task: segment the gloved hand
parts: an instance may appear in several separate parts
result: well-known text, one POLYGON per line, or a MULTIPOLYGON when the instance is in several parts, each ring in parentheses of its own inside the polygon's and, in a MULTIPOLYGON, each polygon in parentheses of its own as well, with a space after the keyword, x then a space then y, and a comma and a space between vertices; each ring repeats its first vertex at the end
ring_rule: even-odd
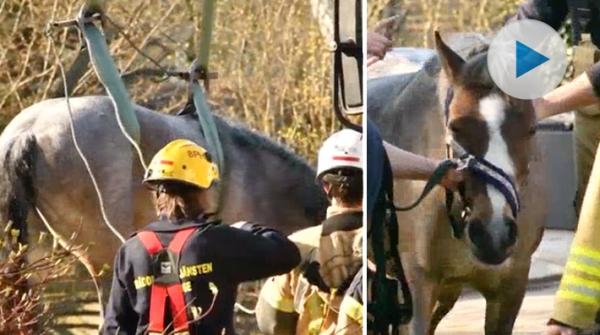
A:
POLYGON ((553 319, 550 319, 545 330, 542 334, 543 335, 576 335, 580 332, 575 328, 560 322, 553 319))
POLYGON ((577 335, 577 330, 573 328, 561 325, 553 324, 552 325, 548 325, 544 331, 543 331, 542 335, 577 335))
POLYGON ((246 221, 241 221, 234 223, 229 226, 235 228, 240 229, 249 222, 246 221))

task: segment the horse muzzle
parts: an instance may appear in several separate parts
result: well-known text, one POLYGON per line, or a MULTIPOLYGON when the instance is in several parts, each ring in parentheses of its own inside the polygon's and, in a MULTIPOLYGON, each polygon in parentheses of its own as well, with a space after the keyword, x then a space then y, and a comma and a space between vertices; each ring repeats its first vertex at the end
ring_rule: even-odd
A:
POLYGON ((473 254, 477 259, 485 264, 492 265, 499 265, 512 255, 517 239, 517 227, 515 221, 509 218, 505 218, 500 222, 489 222, 486 224, 482 221, 478 219, 469 220, 466 224, 467 239, 470 241, 470 248, 473 254), (491 227, 498 227, 501 229, 491 229, 491 227))

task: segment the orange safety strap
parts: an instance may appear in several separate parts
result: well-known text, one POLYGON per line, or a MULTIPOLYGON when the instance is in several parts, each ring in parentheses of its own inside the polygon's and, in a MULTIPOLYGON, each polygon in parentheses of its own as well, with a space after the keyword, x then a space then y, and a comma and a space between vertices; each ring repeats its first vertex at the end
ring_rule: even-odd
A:
MULTIPOLYGON (((188 317, 186 307, 185 298, 181 283, 177 283, 169 286, 164 286, 156 284, 152 284, 151 289, 150 301, 149 324, 148 331, 153 332, 161 332, 165 330, 164 319, 166 308, 166 298, 170 297, 172 319, 175 332, 188 330, 188 317)), ((155 232, 151 231, 143 231, 137 234, 137 235, 147 251, 152 256, 165 248, 163 246, 155 232)), ((169 244, 168 249, 179 256, 184 245, 188 238, 196 229, 194 226, 177 232, 169 244)))

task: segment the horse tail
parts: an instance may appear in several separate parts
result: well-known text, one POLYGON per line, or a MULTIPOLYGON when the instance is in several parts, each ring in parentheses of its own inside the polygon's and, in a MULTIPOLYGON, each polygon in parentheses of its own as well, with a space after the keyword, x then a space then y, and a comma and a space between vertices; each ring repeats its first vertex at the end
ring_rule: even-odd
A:
POLYGON ((18 242, 24 244, 27 242, 27 223, 26 221, 29 210, 34 203, 35 193, 33 185, 33 174, 35 165, 37 142, 33 134, 28 133, 17 136, 0 146, 0 189, 0 225, 12 223, 12 228, 19 231, 18 242))

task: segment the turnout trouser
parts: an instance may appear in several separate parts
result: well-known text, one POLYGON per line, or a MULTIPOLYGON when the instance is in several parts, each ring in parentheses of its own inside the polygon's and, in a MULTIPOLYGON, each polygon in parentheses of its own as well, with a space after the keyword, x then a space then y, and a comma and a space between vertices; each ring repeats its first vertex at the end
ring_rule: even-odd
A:
POLYGON ((597 145, 595 159, 581 208, 578 226, 559 288, 555 302, 554 311, 552 318, 563 323, 584 329, 592 328, 597 313, 600 309, 600 146, 597 145))
POLYGON ((600 141, 600 105, 596 105, 578 110, 575 114, 575 123, 574 132, 577 176, 577 190, 576 205, 578 212, 580 211, 586 187, 590 178, 592 167, 597 156, 597 148, 600 141))
MULTIPOLYGON (((554 312, 552 318, 563 323, 582 329, 589 329, 593 327, 600 307, 600 144, 600 104, 576 110, 575 125, 575 142, 578 188, 578 194, 576 202, 579 213, 578 225, 555 301, 554 312)), ((583 53, 576 52, 574 63, 576 73, 581 73, 596 61, 590 55, 597 53, 588 45, 584 45, 581 49, 583 53), (577 57, 577 54, 582 55, 590 57, 577 57)))

